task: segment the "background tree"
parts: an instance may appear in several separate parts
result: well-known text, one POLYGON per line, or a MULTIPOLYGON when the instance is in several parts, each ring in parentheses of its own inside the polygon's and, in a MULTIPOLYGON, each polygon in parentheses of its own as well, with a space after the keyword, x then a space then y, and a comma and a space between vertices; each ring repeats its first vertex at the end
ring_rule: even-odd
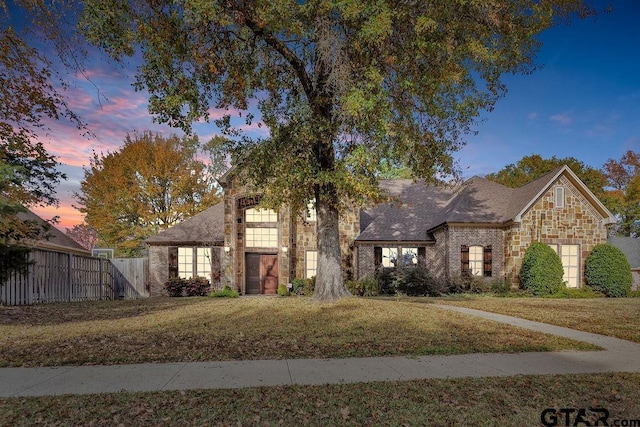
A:
POLYGON ((142 254, 142 240, 185 219, 218 202, 219 198, 215 190, 214 179, 207 173, 204 163, 196 158, 198 143, 197 138, 164 137, 147 132, 132 137, 127 135, 124 146, 117 152, 99 155, 95 154, 81 184, 81 192, 75 195, 81 206, 79 210, 86 214, 85 221, 88 226, 97 230, 100 245, 114 248, 119 256, 136 256, 142 254))
POLYGON ((72 226, 74 227, 70 228, 65 228, 65 234, 67 235, 86 249, 90 251, 96 246, 97 240, 97 230, 96 230, 83 223, 72 226))
POLYGON ((620 160, 608 159, 604 165, 602 171, 607 180, 607 190, 604 198, 609 208, 619 219, 617 233, 624 236, 629 236, 640 237, 640 154, 629 150, 622 156, 620 160))
POLYGON ((601 198, 604 194, 604 189, 607 185, 607 179, 601 170, 586 165, 580 161, 572 157, 562 158, 558 158, 554 156, 548 159, 544 159, 539 155, 531 155, 524 157, 514 164, 509 164, 497 172, 486 175, 486 179, 514 188, 522 186, 564 165, 569 166, 572 170, 597 197, 601 198))
MULTIPOLYGON (((309 200, 316 199, 318 256, 315 299, 333 300, 348 294, 343 281, 338 230, 339 210, 348 202, 365 202, 379 197, 377 167, 385 157, 411 169, 415 176, 431 178, 456 172, 451 154, 462 146, 461 135, 470 131, 481 110, 490 109, 506 90, 500 78, 503 73, 532 71, 539 42, 533 37, 556 22, 558 15, 567 16, 573 11, 589 13, 581 0, 522 0, 453 2, 449 0, 422 2, 327 0, 279 2, 261 1, 126 0, 117 2, 87 0, 81 24, 85 36, 116 59, 134 55, 140 47, 143 61, 138 70, 135 87, 151 92, 150 109, 160 121, 189 130, 191 122, 208 117, 209 107, 247 110, 251 99, 257 99, 262 120, 270 130, 270 137, 262 140, 242 137, 230 125, 229 116, 217 121, 232 138, 231 148, 242 180, 251 181, 267 206, 277 207, 285 202, 300 211, 309 200)), ((243 113, 250 123, 253 115, 243 113)))
MULTIPOLYGON (((44 21, 53 22, 59 15, 53 10, 49 10, 43 3, 19 0, 10 3, 10 9, 5 1, 0 0, 0 247, 1 260, 0 283, 15 269, 20 270, 26 268, 27 240, 45 237, 42 228, 29 221, 23 221, 17 214, 32 205, 56 205, 55 188, 65 176, 57 169, 58 163, 46 150, 40 139, 40 134, 46 130, 47 121, 66 119, 82 127, 80 120, 68 107, 61 94, 65 85, 53 72, 52 61, 44 54, 44 50, 34 47, 37 42, 41 48, 44 43, 72 39, 60 38, 62 31, 53 24, 48 32, 28 34, 14 27, 12 19, 18 17, 24 24, 24 28, 40 28, 36 24, 44 21)), ((55 44, 51 52, 61 53, 64 43, 55 44)))

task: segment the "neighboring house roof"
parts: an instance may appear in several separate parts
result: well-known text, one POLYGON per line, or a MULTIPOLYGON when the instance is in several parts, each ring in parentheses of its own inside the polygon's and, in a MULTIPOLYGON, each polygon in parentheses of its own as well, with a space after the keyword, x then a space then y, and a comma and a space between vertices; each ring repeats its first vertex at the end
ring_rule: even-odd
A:
POLYGON ((17 213, 17 217, 24 221, 33 221, 38 223, 45 231, 43 237, 39 240, 35 242, 30 242, 30 245, 36 248, 71 253, 84 256, 90 256, 91 252, 82 246, 70 237, 56 228, 40 217, 28 209, 27 211, 17 213))
POLYGON ((616 247, 622 251, 625 255, 632 269, 640 269, 640 238, 624 237, 619 237, 608 237, 608 243, 616 247))
POLYGON ((224 239, 224 203, 219 203, 199 213, 168 229, 161 232, 155 236, 145 240, 148 245, 209 245, 214 246, 223 245, 224 239))
POLYGON ((513 189, 480 177, 474 177, 455 187, 428 185, 423 182, 407 180, 382 181, 380 186, 399 201, 375 206, 365 211, 361 218, 361 232, 356 241, 433 241, 432 231, 446 224, 465 223, 499 226, 512 221, 519 222, 523 216, 563 173, 603 217, 605 224, 615 222, 615 218, 567 166, 563 166, 521 187, 513 189))

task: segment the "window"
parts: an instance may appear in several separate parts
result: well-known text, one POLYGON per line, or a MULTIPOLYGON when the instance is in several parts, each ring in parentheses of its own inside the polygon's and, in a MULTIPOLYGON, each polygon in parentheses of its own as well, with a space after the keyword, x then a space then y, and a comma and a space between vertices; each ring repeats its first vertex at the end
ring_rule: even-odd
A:
POLYGON ((270 222, 274 223, 277 222, 277 214, 274 210, 268 209, 250 208, 245 211, 245 221, 248 223, 265 223, 270 222))
POLYGON ((418 264, 418 248, 401 248, 402 258, 402 267, 414 266, 418 264))
POLYGON ((555 207, 558 208, 564 208, 565 206, 565 199, 564 188, 562 187, 555 187, 555 207))
POLYGON ((563 267, 563 281, 566 283, 567 287, 574 288, 579 288, 580 279, 579 274, 580 252, 580 245, 568 245, 548 244, 560 257, 563 267))
POLYGON ((315 205, 315 200, 308 202, 306 209, 305 216, 305 220, 308 222, 315 222, 317 219, 317 217, 315 205))
POLYGON ((492 248, 490 244, 484 247, 480 246, 471 246, 461 245, 461 271, 471 271, 472 275, 479 276, 492 277, 492 248))
POLYGON ((197 276, 204 277, 211 281, 211 248, 193 247, 178 247, 178 276, 182 278, 187 279, 197 276))
POLYGON ((469 249, 469 268, 472 274, 476 276, 482 276, 484 271, 483 247, 479 246, 470 246, 469 249))
POLYGON ((306 251, 305 270, 305 277, 310 278, 316 276, 317 270, 317 251, 306 251))
POLYGON ((417 266, 421 261, 424 262, 426 258, 426 254, 425 247, 411 247, 407 248, 389 247, 374 247, 374 264, 376 269, 381 267, 385 268, 406 267, 417 266))
POLYGON ((246 227, 246 247, 255 248, 278 248, 278 228, 254 227, 246 227))
POLYGON ((186 279, 191 278, 193 274, 193 247, 178 247, 178 273, 179 277, 186 279))
POLYGON ((382 247, 382 266, 386 268, 396 267, 398 254, 397 248, 386 247, 382 247))

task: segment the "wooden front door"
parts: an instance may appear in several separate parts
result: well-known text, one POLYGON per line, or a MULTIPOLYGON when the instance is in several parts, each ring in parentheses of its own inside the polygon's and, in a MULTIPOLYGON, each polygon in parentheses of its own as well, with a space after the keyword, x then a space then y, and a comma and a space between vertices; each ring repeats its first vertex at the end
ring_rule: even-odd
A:
POLYGON ((250 254, 246 254, 246 281, 245 294, 274 294, 277 292, 278 278, 278 270, 277 255, 250 254))

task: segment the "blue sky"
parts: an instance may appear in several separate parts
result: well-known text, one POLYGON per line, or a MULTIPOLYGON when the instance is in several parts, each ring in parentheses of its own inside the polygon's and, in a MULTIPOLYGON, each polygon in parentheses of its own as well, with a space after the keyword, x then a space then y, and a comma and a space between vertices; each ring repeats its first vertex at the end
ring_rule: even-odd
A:
MULTIPOLYGON (((466 136, 467 145, 455 155, 465 177, 495 172, 527 155, 539 154, 545 157, 574 157, 598 169, 609 158, 619 159, 628 149, 640 152, 640 0, 617 0, 611 12, 550 29, 539 37, 544 44, 537 58, 538 69, 531 75, 505 76, 508 92, 476 128, 479 134, 466 136)), ((95 55, 87 71, 92 83, 79 79, 66 94, 72 109, 81 115, 98 138, 86 139, 67 123, 52 123, 43 142, 51 153, 58 156, 69 179, 58 188, 59 209, 39 208, 33 209, 44 218, 59 215, 61 229, 82 222, 82 217, 73 207, 73 193, 78 191, 83 174, 82 167, 88 165, 93 151, 102 152, 118 150, 126 134, 149 129, 165 134, 182 132, 153 123, 147 111, 147 93, 134 93, 131 86, 133 71, 115 67, 107 61, 95 55)), ((219 132, 214 125, 201 123, 193 128, 204 142, 219 132)), ((248 131, 258 134, 265 131, 253 125, 248 131)), ((597 1, 602 7, 609 2, 597 1)), ((212 111, 214 117, 221 113, 212 111)))

